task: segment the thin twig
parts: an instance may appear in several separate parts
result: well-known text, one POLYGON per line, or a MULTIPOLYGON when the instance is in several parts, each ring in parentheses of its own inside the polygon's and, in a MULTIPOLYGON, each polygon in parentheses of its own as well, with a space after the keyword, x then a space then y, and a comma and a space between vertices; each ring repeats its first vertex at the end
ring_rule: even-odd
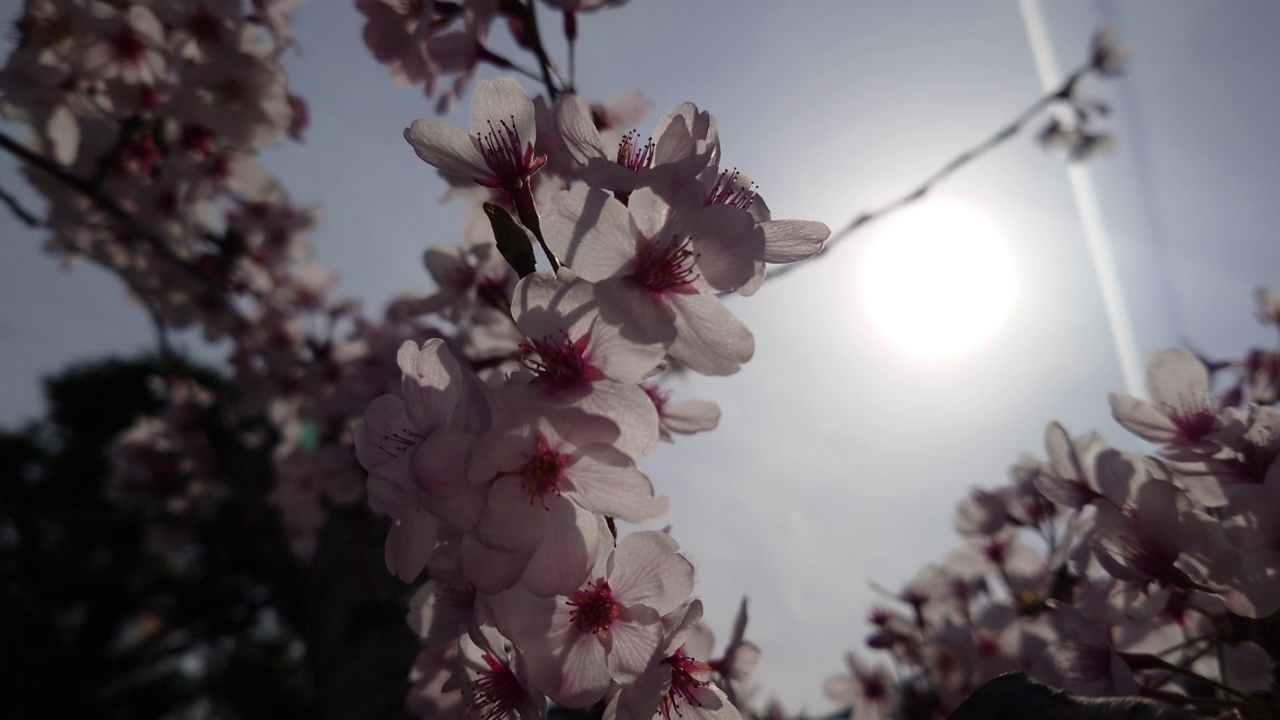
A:
POLYGON ((93 177, 88 182, 90 187, 99 188, 110 172, 117 167, 128 145, 140 130, 142 126, 141 118, 137 115, 132 115, 120 124, 120 129, 115 142, 110 150, 99 158, 93 177))
MULTIPOLYGON (((157 307, 142 289, 125 273, 118 273, 119 277, 126 283, 146 309, 154 327, 156 333, 158 352, 165 363, 173 364, 174 356, 168 334, 168 329, 157 307)), ((22 206, 16 198, 0 187, 0 198, 22 222, 33 228, 39 228, 44 225, 33 213, 22 206)), ((0 146, 9 147, 5 142, 13 142, 0 133, 0 146)))
POLYGON ((567 44, 569 91, 576 86, 576 55, 577 17, 575 12, 571 10, 564 10, 563 29, 567 44))
POLYGON ((504 56, 495 53, 482 45, 477 50, 479 58, 490 63, 499 68, 510 70, 536 81, 541 81, 544 79, 533 71, 524 67, 504 56))
POLYGON ((6 205, 18 220, 33 228, 40 228, 42 224, 38 217, 31 211, 22 206, 19 200, 0 186, 0 201, 6 205))
POLYGON ((157 348, 161 359, 169 368, 176 366, 176 357, 169 339, 169 330, 157 306, 139 286, 124 271, 117 274, 125 284, 132 290, 146 310, 154 328, 156 335, 157 348))
POLYGON ((560 93, 561 89, 556 86, 552 78, 553 71, 563 84, 563 78, 551 62, 541 38, 537 22, 537 14, 535 0, 528 0, 526 7, 526 16, 529 41, 541 67, 542 81, 547 90, 549 100, 554 103, 560 93))
MULTIPOLYGON (((874 221, 879 219, 923 198, 939 184, 957 171, 1018 135, 1028 123, 1056 102, 1069 100, 1076 85, 1087 75, 1095 69, 1091 63, 1082 66, 1069 75, 1060 86, 1036 100, 1006 125, 981 142, 961 153, 945 164, 912 190, 874 209, 860 213, 848 224, 830 237, 823 251, 874 221)), ((797 263, 775 268, 767 277, 774 280, 803 264, 797 263)))
POLYGON ((1258 698, 1226 685, 1221 682, 1203 676, 1190 669, 1169 662, 1155 656, 1127 653, 1118 653, 1119 657, 1132 669, 1136 670, 1153 669, 1161 669, 1210 686, 1225 694, 1235 697, 1253 708, 1266 709, 1258 698))
MULTIPOLYGON (((92 183, 75 176, 54 162, 13 139, 0 131, 0 147, 30 165, 36 167, 64 185, 82 195, 118 222, 131 234, 146 241, 157 253, 186 272, 201 284, 208 284, 212 282, 204 273, 174 252, 163 239, 142 227, 135 217, 105 194, 92 183)), ((203 238, 217 244, 220 240, 208 232, 203 238)), ((241 323, 245 320, 237 313, 233 314, 241 323)))

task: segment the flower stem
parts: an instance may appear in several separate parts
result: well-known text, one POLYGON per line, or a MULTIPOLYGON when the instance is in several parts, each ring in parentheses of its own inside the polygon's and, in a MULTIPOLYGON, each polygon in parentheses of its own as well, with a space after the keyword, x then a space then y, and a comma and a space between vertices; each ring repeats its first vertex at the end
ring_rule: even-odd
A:
POLYGON ((516 207, 518 216, 522 224, 534 234, 547 258, 553 272, 559 269, 560 263, 555 255, 547 245, 540 227, 540 222, 538 213, 530 184, 526 181, 517 188, 508 191, 516 207))

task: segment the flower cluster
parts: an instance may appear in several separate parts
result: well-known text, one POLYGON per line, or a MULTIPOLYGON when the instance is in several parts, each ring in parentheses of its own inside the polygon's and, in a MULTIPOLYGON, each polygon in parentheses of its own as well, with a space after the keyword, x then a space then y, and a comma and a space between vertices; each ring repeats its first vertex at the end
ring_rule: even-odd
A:
MULTIPOLYGON (((356 303, 329 297, 336 279, 315 263, 307 236, 317 221, 317 211, 295 207, 282 184, 255 160, 256 153, 287 138, 300 139, 309 119, 306 102, 290 92, 280 60, 293 43, 287 23, 297 0, 229 0, 104 2, 100 0, 28 0, 14 23, 17 44, 0 73, 3 112, 32 130, 26 146, 4 139, 6 149, 27 161, 23 170, 49 203, 41 225, 49 230, 48 250, 71 261, 83 257, 115 273, 148 308, 162 335, 169 329, 198 328, 209 341, 229 341, 239 415, 270 420, 277 484, 268 499, 280 509, 298 554, 309 558, 328 503, 347 504, 363 497, 358 465, 350 458, 350 426, 371 399, 395 383, 394 348, 415 329, 394 322, 374 323, 360 317, 356 303)), ((121 458, 139 460, 139 441, 163 445, 165 437, 190 437, 189 429, 171 426, 174 417, 155 418, 124 441, 121 458)), ((147 478, 146 461, 123 464, 147 478)), ((220 482, 214 473, 196 483, 210 489, 220 482)), ((261 438, 245 437, 247 446, 263 446, 261 438)))
MULTIPOLYGON (((907 672, 896 678, 851 653, 848 673, 827 681, 828 696, 854 711, 854 717, 945 716, 979 685, 1001 673, 1019 670, 1050 684, 1088 696, 1145 696, 1201 713, 1235 712, 1229 717, 1268 718, 1280 711, 1280 694, 1273 678, 1280 661, 1275 632, 1280 615, 1280 413, 1274 406, 1273 377, 1259 373, 1256 361, 1210 363, 1181 348, 1153 353, 1148 366, 1148 401, 1114 393, 1110 398, 1113 416, 1125 429, 1158 449, 1146 458, 1109 446, 1095 431, 1074 436, 1056 422, 1046 428, 1047 462, 1025 456, 1012 468, 1010 484, 991 490, 975 489, 959 506, 954 524, 965 542, 942 563, 924 568, 895 598, 896 606, 873 609, 868 647, 889 653, 907 672), (1213 397, 1210 372, 1236 367, 1241 380, 1223 396, 1213 397)), ((1274 326, 1276 289, 1258 293, 1259 319, 1274 326)))
POLYGON ((1052 99, 1054 114, 1038 133, 1038 142, 1043 148, 1062 150, 1071 160, 1084 160, 1096 154, 1109 152, 1115 143, 1108 132, 1096 130, 1097 124, 1109 115, 1110 109, 1106 102, 1078 97, 1078 83, 1088 74, 1093 73, 1105 78, 1114 78, 1121 75, 1131 52, 1127 46, 1116 42, 1109 27, 1104 26, 1097 30, 1092 39, 1088 63, 1075 72, 1052 99))
MULTIPOLYGON (((356 8, 364 17, 363 39, 372 56, 386 67, 394 82, 403 87, 421 86, 428 98, 435 98, 437 113, 449 113, 470 87, 481 64, 488 63, 505 70, 517 68, 513 61, 496 53, 490 44, 490 33, 494 24, 504 25, 519 49, 535 53, 544 52, 539 34, 534 4, 495 0, 462 0, 458 2, 441 2, 437 0, 355 0, 356 8)), ((577 14, 625 4, 626 0, 544 0, 546 5, 562 14, 565 37, 571 44, 577 37, 577 14)), ((624 128, 632 123, 618 123, 624 128)))
MULTIPOLYGON (((278 59, 288 41, 256 11, 245 11, 237 1, 107 3, 96 0, 29 0, 15 24, 18 44, 0 73, 5 116, 24 121, 33 131, 28 150, 47 161, 38 168, 27 166, 28 176, 50 202, 45 223, 52 232, 50 249, 69 258, 86 256, 121 275, 171 326, 180 327, 200 321, 209 337, 223 337, 238 319, 222 288, 228 285, 247 297, 263 297, 287 282, 294 262, 308 255, 304 236, 314 222, 314 212, 293 208, 281 185, 252 158, 260 148, 300 135, 308 122, 305 102, 290 93, 278 59)), ((272 8, 282 2, 257 3, 272 8)))
POLYGON ((801 259, 819 251, 829 232, 821 223, 774 220, 743 174, 721 170, 716 119, 689 102, 666 114, 645 144, 626 134, 609 153, 587 103, 574 95, 562 95, 540 124, 536 105, 513 78, 499 77, 478 83, 473 97, 470 135, 436 119, 418 119, 404 134, 419 156, 480 201, 470 215, 467 241, 458 248, 429 250, 426 263, 441 290, 434 296, 403 305, 406 313, 443 312, 458 328, 451 337, 404 343, 396 357, 403 376, 400 392, 373 401, 356 436, 358 458, 369 474, 368 502, 393 520, 385 546, 388 570, 411 582, 426 568, 430 578, 415 594, 410 622, 424 639, 413 705, 440 715, 445 707, 489 717, 539 717, 548 702, 577 709, 607 700, 606 717, 739 717, 728 695, 753 667, 757 651, 738 634, 721 660, 710 662, 708 638, 689 643, 702 609, 691 597, 694 570, 668 534, 649 530, 620 535, 619 523, 643 523, 664 515, 667 503, 636 465, 661 439, 715 427, 719 411, 708 402, 671 403, 654 378, 674 365, 708 375, 730 375, 754 354, 752 333, 726 309, 722 295, 757 288, 767 263, 801 259), (537 243, 550 269, 537 270, 537 243), (462 701, 442 695, 454 687, 462 701))

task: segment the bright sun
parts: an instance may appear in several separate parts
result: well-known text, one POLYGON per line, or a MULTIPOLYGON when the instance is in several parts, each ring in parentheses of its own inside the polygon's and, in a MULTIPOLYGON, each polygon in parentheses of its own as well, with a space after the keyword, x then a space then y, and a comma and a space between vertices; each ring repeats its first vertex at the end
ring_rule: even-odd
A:
POLYGON ((913 355, 924 358, 942 358, 969 350, 994 333, 1011 309, 1016 283, 1012 260, 996 227, 982 214, 962 204, 943 201, 927 201, 890 218, 869 249, 862 272, 862 284, 868 309, 875 323, 891 341, 913 355))

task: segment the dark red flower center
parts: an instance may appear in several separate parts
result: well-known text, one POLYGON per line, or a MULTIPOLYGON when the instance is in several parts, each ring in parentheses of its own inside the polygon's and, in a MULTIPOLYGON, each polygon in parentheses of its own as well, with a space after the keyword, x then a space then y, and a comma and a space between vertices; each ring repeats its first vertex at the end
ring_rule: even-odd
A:
POLYGON ((663 390, 657 385, 644 384, 642 388, 653 404, 658 413, 659 417, 661 417, 665 406, 669 400, 670 396, 669 392, 663 390))
POLYGON ((877 675, 870 675, 860 678, 860 686, 863 697, 872 702, 880 702, 885 700, 888 695, 888 690, 882 679, 877 675))
POLYGON ((536 374, 534 382, 558 389, 573 388, 581 383, 603 379, 603 374, 595 367, 587 353, 590 337, 590 332, 575 340, 569 338, 567 331, 561 331, 559 335, 544 336, 541 341, 531 340, 524 344, 525 357, 521 360, 525 366, 536 374))
POLYGON ((541 501, 546 507, 545 496, 552 493, 559 495, 564 488, 565 480, 563 472, 569 461, 568 456, 553 449, 541 435, 535 439, 535 446, 533 451, 525 455, 526 462, 519 472, 531 501, 541 501))
POLYGON ((112 54, 117 61, 130 64, 137 64, 141 62, 148 47, 146 36, 133 27, 124 27, 111 36, 109 40, 112 54))
POLYGON ((1148 537, 1121 535, 1119 539, 1122 545, 1122 554, 1132 567, 1139 573, 1162 586, 1189 587, 1194 584, 1185 572, 1175 566, 1179 554, 1177 550, 1166 546, 1148 537))
POLYGON ((702 706, 695 691, 710 684, 708 677, 711 671, 710 664, 683 656, 683 645, 671 656, 661 662, 671 667, 671 685, 660 701, 659 711, 665 720, 671 720, 672 716, 683 717, 682 708, 689 705, 702 706))
POLYGON ((523 694, 521 685, 510 667, 496 659, 492 654, 487 653, 482 657, 489 669, 482 670, 477 678, 471 682, 472 704, 482 720, 499 720, 510 716, 517 706, 523 694))
POLYGON ((631 280, 655 296, 660 296, 667 293, 694 294, 698 292, 693 283, 701 276, 695 271, 699 255, 691 249, 691 239, 674 236, 668 241, 659 245, 644 237, 637 238, 635 267, 630 276, 631 280))
POLYGON ((998 566, 1002 566, 1006 560, 1007 550, 1006 546, 1001 540, 994 538, 989 538, 983 545, 981 549, 984 557, 993 564, 998 566))
POLYGON ((606 638, 614 621, 621 615, 623 609, 620 603, 613 598, 609 583, 603 579, 589 584, 570 595, 566 603, 573 608, 570 614, 570 623, 580 632, 585 634, 602 635, 606 638))
POLYGON ((754 182, 744 186, 738 183, 739 174, 736 168, 733 172, 723 171, 718 177, 704 200, 704 206, 709 206, 715 204, 725 204, 744 210, 748 210, 754 202, 756 195, 754 182))
POLYGON ((1215 429, 1216 415, 1207 407, 1202 405, 1196 406, 1187 404, 1180 408, 1169 408, 1169 417, 1178 435, 1178 441, 1185 443, 1194 442, 1201 439, 1215 429))
POLYGON ((655 146, 651 138, 643 146, 639 142, 639 136, 634 130, 625 134, 620 141, 615 161, 620 165, 634 172, 651 167, 654 158, 655 146))
POLYGON ((515 124, 515 116, 510 116, 510 123, 502 119, 496 127, 492 121, 488 121, 488 131, 475 135, 480 151, 493 176, 489 178, 475 178, 483 186, 510 190, 520 187, 535 172, 548 162, 546 155, 536 155, 533 142, 523 143, 515 124))

